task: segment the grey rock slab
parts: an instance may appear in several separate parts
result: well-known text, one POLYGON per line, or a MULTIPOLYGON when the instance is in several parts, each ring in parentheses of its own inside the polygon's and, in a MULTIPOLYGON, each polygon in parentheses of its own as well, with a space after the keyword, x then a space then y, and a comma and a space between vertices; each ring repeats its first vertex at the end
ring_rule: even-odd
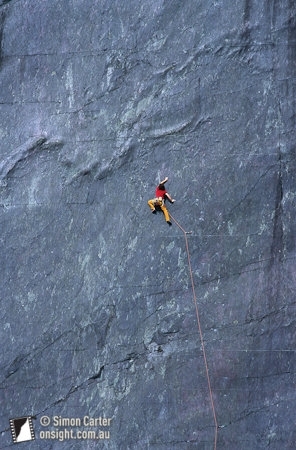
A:
POLYGON ((36 439, 22 444, 24 448, 81 449, 81 441, 75 439, 41 439, 43 431, 62 431, 64 426, 41 426, 42 416, 68 418, 111 417, 110 440, 84 439, 83 448, 180 450, 213 448, 216 431, 218 450, 293 449, 296 440, 294 418, 295 400, 295 7, 291 1, 163 1, 1 0, 0 7, 0 267, 1 274, 0 447, 4 449, 13 445, 8 419, 32 415, 36 439), (154 196, 155 184, 168 175, 167 189, 176 201, 167 207, 187 235, 192 271, 190 275, 183 231, 175 223, 169 228, 160 212, 152 216, 146 201, 154 196), (195 288, 197 309, 194 301, 191 280, 195 288), (213 403, 209 391, 207 367, 213 403))

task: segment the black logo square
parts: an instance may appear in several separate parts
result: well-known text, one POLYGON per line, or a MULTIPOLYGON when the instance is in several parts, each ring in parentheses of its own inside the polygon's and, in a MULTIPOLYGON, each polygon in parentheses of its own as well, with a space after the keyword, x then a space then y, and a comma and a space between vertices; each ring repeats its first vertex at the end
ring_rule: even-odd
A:
POLYGON ((24 417, 12 419, 10 419, 10 425, 13 441, 15 443, 16 443, 33 440, 35 439, 35 435, 33 427, 32 418, 31 416, 27 416, 29 417, 24 417))

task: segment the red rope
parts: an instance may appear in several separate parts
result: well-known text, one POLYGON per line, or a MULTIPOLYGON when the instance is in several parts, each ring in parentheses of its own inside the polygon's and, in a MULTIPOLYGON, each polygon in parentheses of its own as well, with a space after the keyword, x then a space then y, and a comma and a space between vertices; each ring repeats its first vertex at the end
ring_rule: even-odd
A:
POLYGON ((202 350, 204 361, 206 372, 208 387, 211 404, 213 415, 215 427, 214 446, 214 450, 216 450, 217 446, 218 429, 218 425, 212 391, 210 379, 208 366, 203 336, 198 308, 197 298, 196 296, 191 263, 190 256, 187 234, 191 234, 185 230, 170 213, 170 217, 172 218, 175 223, 184 234, 185 241, 186 245, 186 250, 188 259, 188 263, 192 288, 195 307, 198 327, 201 342, 202 350))

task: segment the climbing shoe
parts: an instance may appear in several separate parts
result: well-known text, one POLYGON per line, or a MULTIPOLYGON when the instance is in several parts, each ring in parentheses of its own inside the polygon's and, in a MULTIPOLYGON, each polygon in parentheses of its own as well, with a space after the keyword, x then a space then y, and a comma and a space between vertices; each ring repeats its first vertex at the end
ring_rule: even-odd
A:
POLYGON ((167 224, 170 226, 172 226, 172 223, 169 221, 167 221, 167 224))

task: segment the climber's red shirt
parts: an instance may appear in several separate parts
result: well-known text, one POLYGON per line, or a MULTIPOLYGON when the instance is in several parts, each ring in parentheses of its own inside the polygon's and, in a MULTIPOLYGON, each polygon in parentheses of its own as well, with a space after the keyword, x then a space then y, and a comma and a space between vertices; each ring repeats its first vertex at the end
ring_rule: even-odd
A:
POLYGON ((155 192, 155 196, 158 197, 160 197, 164 198, 167 193, 167 191, 166 190, 162 190, 159 188, 159 184, 156 188, 155 192))

